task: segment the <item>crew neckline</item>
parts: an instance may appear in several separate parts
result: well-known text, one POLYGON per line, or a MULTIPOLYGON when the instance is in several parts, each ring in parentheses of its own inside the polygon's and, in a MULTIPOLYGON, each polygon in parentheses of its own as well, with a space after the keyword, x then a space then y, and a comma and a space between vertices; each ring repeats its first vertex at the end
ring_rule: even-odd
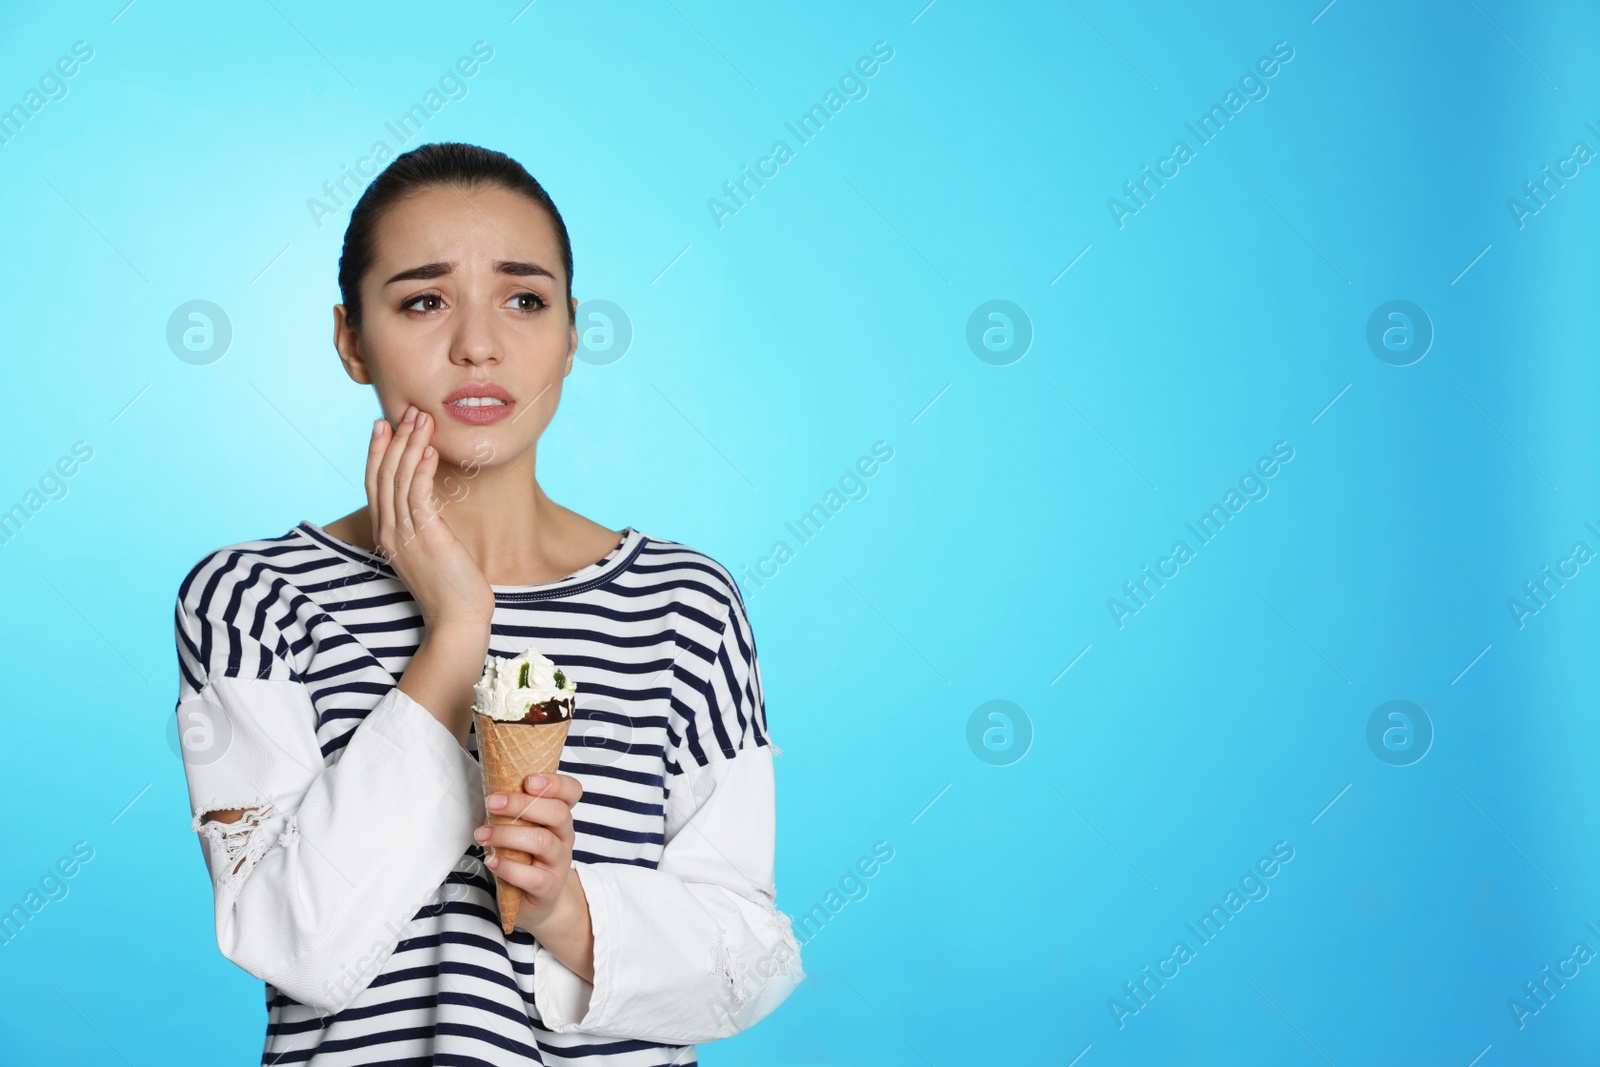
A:
MULTIPOLYGON (((622 538, 605 557, 568 575, 545 583, 514 585, 490 584, 497 600, 532 600, 564 595, 602 585, 629 565, 643 547, 646 536, 630 524, 624 528, 622 538)), ((303 536, 331 551, 399 580, 392 567, 376 554, 335 537, 318 524, 302 518, 294 529, 303 536)))

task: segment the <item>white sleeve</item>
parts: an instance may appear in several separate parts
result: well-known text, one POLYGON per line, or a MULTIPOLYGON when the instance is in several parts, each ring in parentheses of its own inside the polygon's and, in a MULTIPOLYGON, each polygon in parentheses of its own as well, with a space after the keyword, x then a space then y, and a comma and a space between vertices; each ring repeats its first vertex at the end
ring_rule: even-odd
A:
POLYGON ((534 1001, 548 1030, 684 1044, 714 1041, 750 1028, 777 1008, 805 976, 789 918, 775 907, 774 861, 775 829, 773 748, 766 738, 758 668, 742 605, 736 601, 698 706, 671 748, 664 855, 655 869, 624 863, 573 863, 588 900, 594 936, 594 983, 586 982, 535 940, 534 1001))
POLYGON ((179 600, 177 626, 182 682, 177 712, 193 820, 190 828, 200 834, 214 890, 216 934, 221 952, 244 970, 324 1013, 338 1013, 367 987, 391 955, 404 926, 435 892, 472 842, 472 831, 485 819, 480 765, 428 710, 397 688, 388 690, 351 734, 336 762, 327 766, 316 735, 317 714, 306 685, 260 622, 243 632, 255 602, 238 601, 223 610, 219 598, 179 600), (210 810, 253 809, 234 824, 201 821, 210 810))

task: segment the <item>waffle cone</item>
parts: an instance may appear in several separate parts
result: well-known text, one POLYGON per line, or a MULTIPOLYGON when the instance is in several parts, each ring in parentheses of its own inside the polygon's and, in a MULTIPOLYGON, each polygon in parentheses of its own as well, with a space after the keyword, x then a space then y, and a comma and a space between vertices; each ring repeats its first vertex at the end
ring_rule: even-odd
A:
MULTIPOLYGON (((496 792, 514 794, 521 791, 523 782, 529 775, 557 773, 571 718, 554 723, 534 724, 500 721, 474 711, 474 719, 486 795, 496 792)), ((496 875, 496 893, 502 929, 508 936, 513 930, 523 895, 519 888, 501 879, 496 875)), ((527 852, 496 847, 494 854, 528 864, 532 858, 527 852)), ((489 813, 490 825, 510 824, 518 821, 515 816, 489 813)))

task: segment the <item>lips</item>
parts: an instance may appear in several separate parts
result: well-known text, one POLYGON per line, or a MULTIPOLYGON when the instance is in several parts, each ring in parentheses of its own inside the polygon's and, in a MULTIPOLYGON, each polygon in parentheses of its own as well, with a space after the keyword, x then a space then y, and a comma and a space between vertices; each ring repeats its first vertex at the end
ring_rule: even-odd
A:
POLYGON ((510 416, 516 402, 509 392, 494 382, 486 381, 465 382, 446 397, 443 406, 445 413, 459 421, 476 425, 491 423, 510 416))

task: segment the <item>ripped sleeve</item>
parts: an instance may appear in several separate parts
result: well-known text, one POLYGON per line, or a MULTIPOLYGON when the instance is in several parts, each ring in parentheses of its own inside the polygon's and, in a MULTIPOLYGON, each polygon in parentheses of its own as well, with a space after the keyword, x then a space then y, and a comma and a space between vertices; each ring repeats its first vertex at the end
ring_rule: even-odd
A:
POLYGON ((388 961, 407 922, 429 901, 472 842, 472 831, 484 818, 480 765, 427 709, 396 687, 385 691, 335 751, 325 756, 317 736, 318 714, 295 653, 312 642, 295 617, 303 597, 280 577, 228 548, 201 559, 180 587, 175 619, 180 683, 176 712, 192 819, 213 884, 217 943, 226 958, 297 1000, 325 1012, 340 1012, 367 988, 388 961), (232 824, 206 816, 230 809, 245 813, 232 824))
POLYGON ((472 831, 484 818, 481 772, 476 761, 429 711, 398 688, 390 689, 355 729, 336 762, 324 765, 313 728, 315 713, 303 684, 285 680, 218 678, 178 709, 182 717, 208 716, 225 742, 222 751, 202 762, 185 750, 193 829, 200 837, 213 883, 217 940, 223 954, 243 969, 323 1012, 341 1012, 380 974, 407 923, 431 898, 472 842, 472 831), (246 814, 233 824, 204 818, 209 812, 243 808, 246 814))
POLYGON ((244 810, 240 819, 230 823, 208 818, 210 814, 229 809, 207 806, 195 809, 190 830, 201 835, 202 846, 208 858, 208 867, 215 872, 214 887, 221 892, 236 895, 245 878, 271 844, 292 845, 298 836, 298 828, 291 812, 276 827, 269 823, 281 813, 269 801, 266 806, 244 810))

